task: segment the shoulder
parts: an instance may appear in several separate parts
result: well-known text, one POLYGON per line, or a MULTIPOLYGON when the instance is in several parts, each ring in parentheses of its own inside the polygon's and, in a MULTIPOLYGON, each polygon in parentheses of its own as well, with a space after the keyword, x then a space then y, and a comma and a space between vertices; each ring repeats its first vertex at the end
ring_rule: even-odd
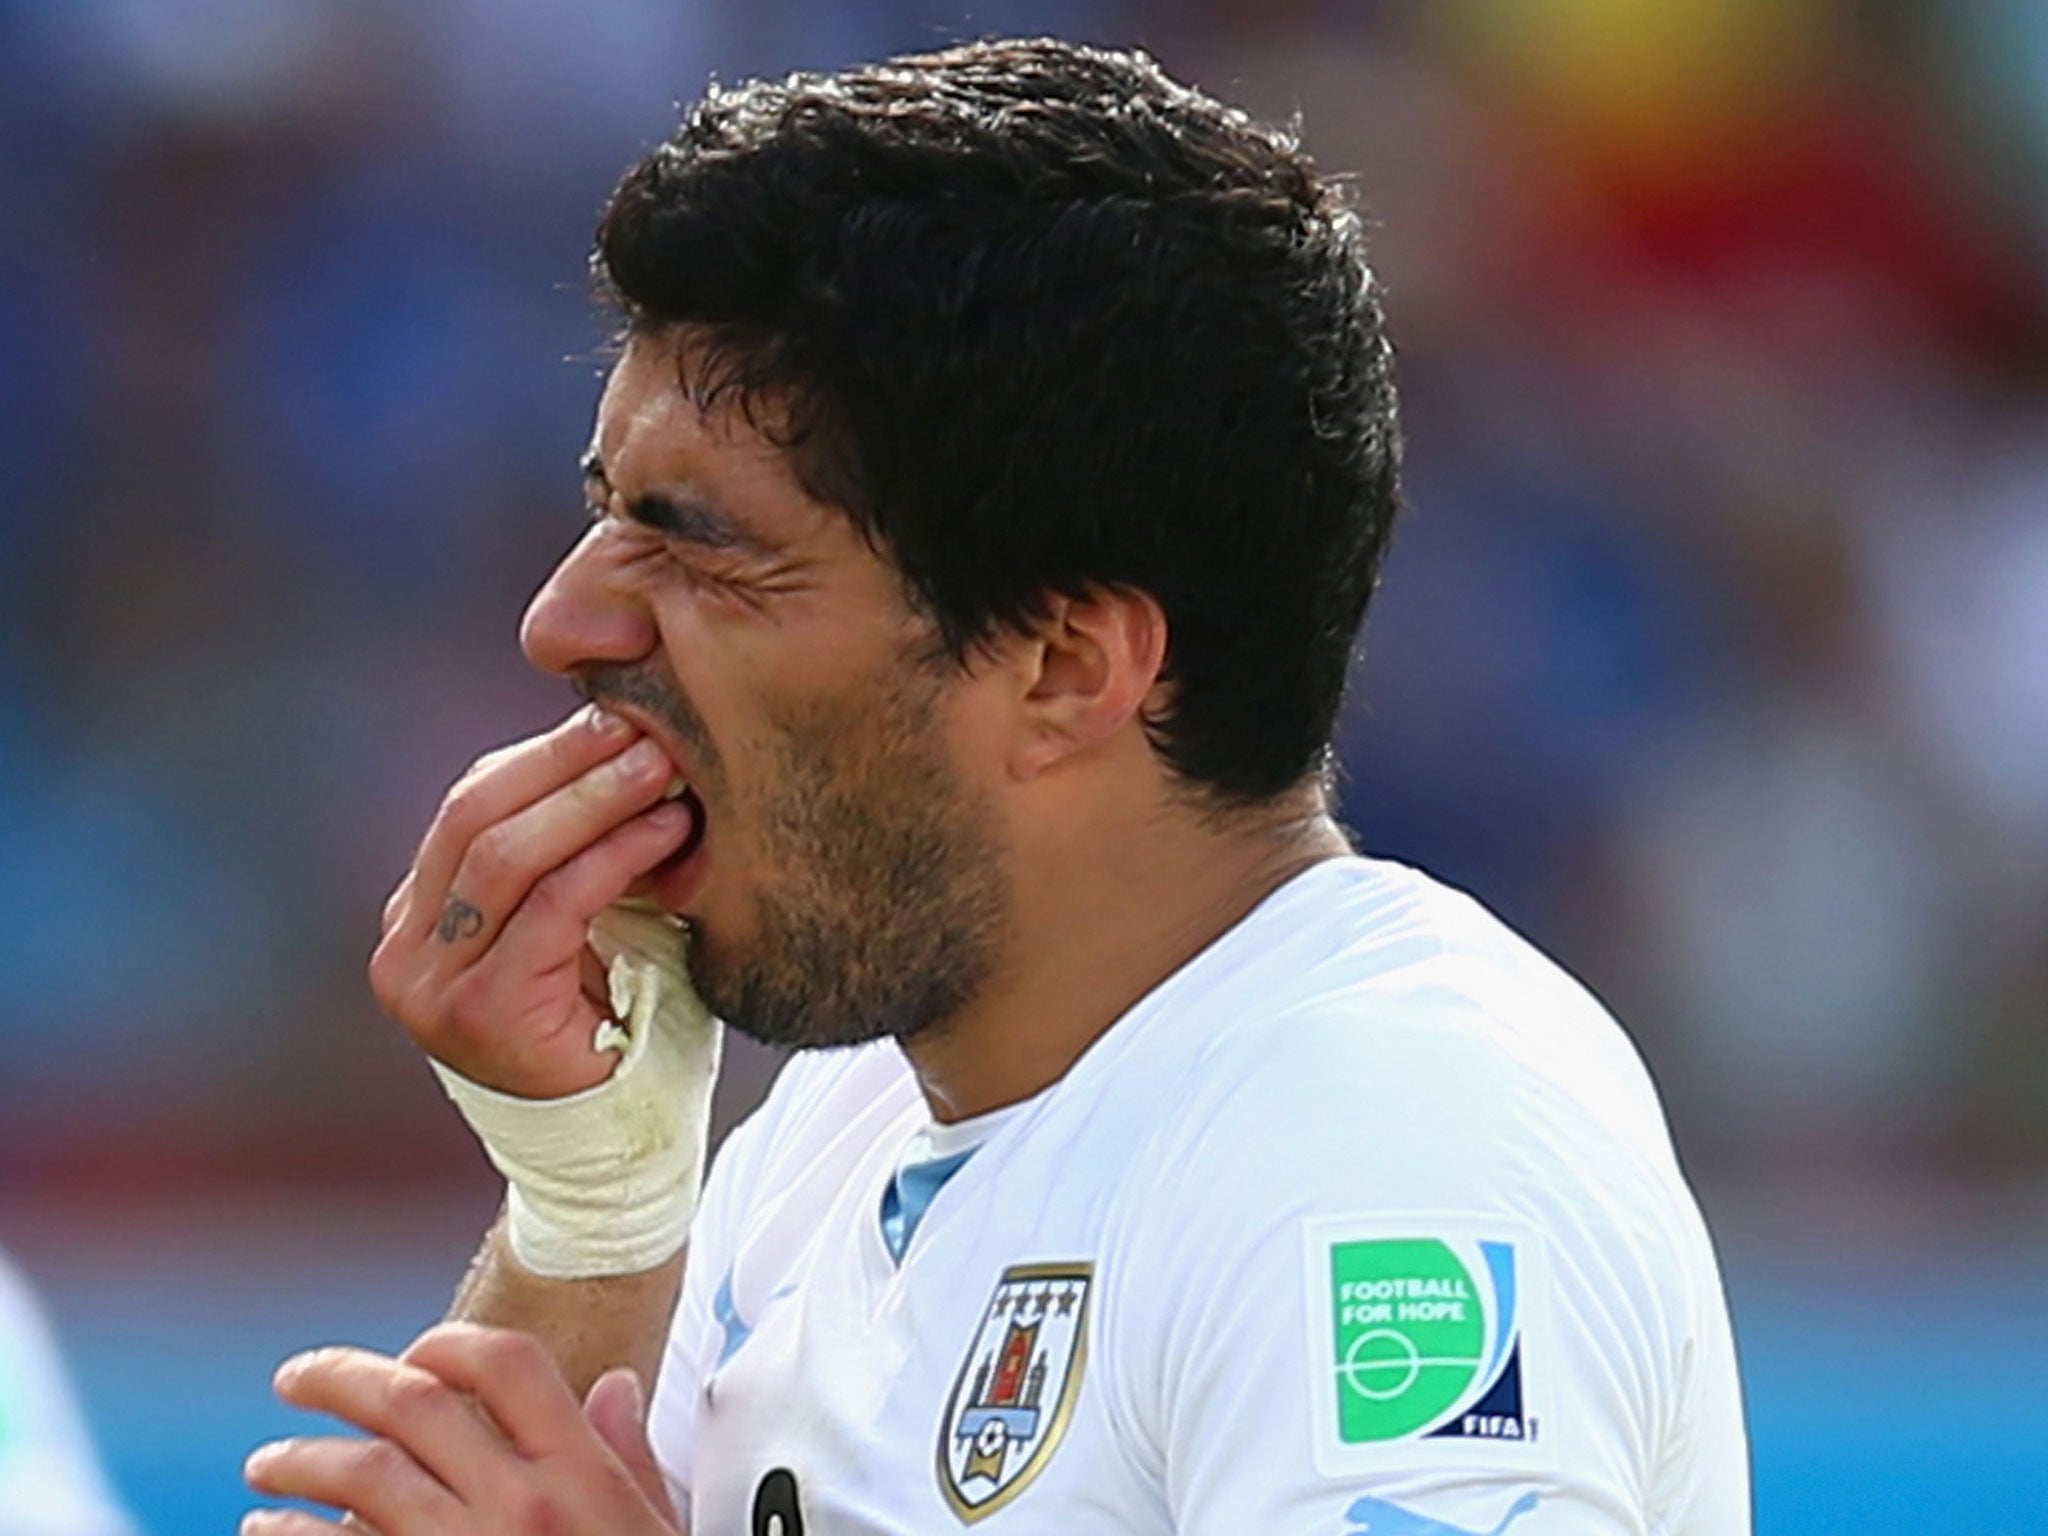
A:
MULTIPOLYGON (((1111 1223, 1101 1326, 1118 1407, 1154 1459, 1202 1468, 1232 1435, 1268 1445, 1264 1466, 1295 1469, 1304 1490, 1365 1470, 1495 1476, 1546 1466, 1592 1484, 1649 1476, 1671 1439, 1669 1427, 1695 1394, 1685 1361, 1725 1336, 1712 1251, 1672 1150, 1650 1077, 1620 1026, 1583 986, 1469 898, 1398 866, 1343 860, 1246 928, 1241 979, 1217 988, 1220 1007, 1188 1018, 1177 1060, 1160 1048, 1145 1054, 1170 1074, 1146 1087, 1152 1118, 1111 1223), (1372 1354, 1384 1348, 1419 1366, 1412 1381, 1372 1354)), ((1205 1497, 1233 1509, 1236 1491, 1203 1483, 1205 1497)))
POLYGON ((1266 976, 1258 1006, 1234 1005, 1204 1027, 1158 1131, 1169 1155, 1196 1163, 1288 1160, 1293 1175, 1319 1183, 1318 1168, 1363 1199, 1457 1193, 1461 1182, 1496 1187, 1517 1168, 1593 1159, 1616 1150, 1676 1173, 1661 1107, 1643 1061, 1618 1022, 1582 984, 1470 897, 1401 865, 1349 859, 1317 872, 1316 886, 1294 894, 1294 911, 1247 961, 1266 976))
POLYGON ((1523 1234, 1573 1271, 1599 1270, 1620 1300, 1648 1310, 1715 1280, 1709 1246, 1647 1070, 1621 1026, 1579 982, 1472 899, 1402 866, 1351 859, 1318 874, 1244 968, 1255 984, 1197 1023, 1168 1081, 1148 1085, 1155 1111, 1117 1218, 1119 1246, 1138 1273, 1247 1274, 1280 1253, 1301 1254, 1307 1233, 1341 1228, 1523 1234))

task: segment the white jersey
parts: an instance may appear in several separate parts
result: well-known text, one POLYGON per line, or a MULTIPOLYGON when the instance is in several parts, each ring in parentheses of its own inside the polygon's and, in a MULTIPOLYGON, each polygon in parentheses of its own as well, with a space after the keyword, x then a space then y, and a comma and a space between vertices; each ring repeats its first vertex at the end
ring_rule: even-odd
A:
POLYGON ((1000 1125, 936 1194, 898 1265, 880 1236, 882 1197, 928 1110, 893 1043, 799 1056, 718 1156, 697 1221, 652 1421, 656 1448, 695 1536, 905 1536, 963 1530, 1130 1536, 1736 1536, 1749 1530, 1747 1455, 1730 1327, 1710 1241, 1675 1158, 1652 1084, 1627 1038, 1588 992, 1471 900, 1397 864, 1339 858, 1302 873, 1127 1013, 1050 1088, 1000 1125))
POLYGON ((57 1347, 25 1278, 0 1255, 0 1536, 132 1536, 132 1526, 116 1503, 102 1475, 62 1366, 57 1347))

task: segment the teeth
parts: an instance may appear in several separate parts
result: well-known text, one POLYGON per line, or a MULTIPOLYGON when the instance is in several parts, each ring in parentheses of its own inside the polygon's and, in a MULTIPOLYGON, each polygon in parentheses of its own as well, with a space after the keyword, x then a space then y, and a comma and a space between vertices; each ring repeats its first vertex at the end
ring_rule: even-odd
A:
POLYGON ((689 787, 687 781, 680 775, 673 776, 661 794, 664 800, 675 800, 685 793, 689 787))

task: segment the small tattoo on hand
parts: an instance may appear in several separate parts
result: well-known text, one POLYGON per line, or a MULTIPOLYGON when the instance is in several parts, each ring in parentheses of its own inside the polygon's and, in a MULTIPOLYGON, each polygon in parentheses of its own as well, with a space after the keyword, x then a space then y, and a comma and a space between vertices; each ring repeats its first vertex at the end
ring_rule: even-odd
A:
POLYGON ((437 936, 442 943, 451 943, 474 936, 480 932, 484 924, 482 912, 459 896, 451 894, 445 903, 437 928, 437 936))

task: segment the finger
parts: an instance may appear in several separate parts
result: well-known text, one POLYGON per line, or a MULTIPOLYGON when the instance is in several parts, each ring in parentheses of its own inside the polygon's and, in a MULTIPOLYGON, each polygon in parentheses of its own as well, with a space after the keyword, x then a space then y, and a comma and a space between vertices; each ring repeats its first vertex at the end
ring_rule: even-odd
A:
POLYGON ((447 793, 413 860, 415 895, 410 916, 415 924, 435 924, 452 877, 471 841, 487 827, 515 813, 627 748, 638 734, 630 722, 588 705, 548 732, 514 744, 479 760, 447 793))
POLYGON ((629 1367, 618 1367, 604 1374, 593 1385, 585 1401, 585 1414, 601 1439, 625 1468, 644 1497, 665 1517, 675 1518, 665 1479, 649 1446, 646 1428, 647 1399, 638 1375, 629 1367))
POLYGON ((603 960, 586 943, 579 955, 580 990, 600 1013, 609 1007, 609 989, 608 970, 603 960))
POLYGON ((351 1532, 370 1532, 371 1528, 357 1521, 338 1523, 303 1510, 265 1508, 252 1510, 245 1514, 238 1528, 239 1536, 342 1536, 351 1532))
POLYGON ((380 921, 380 933, 387 933, 402 920, 412 893, 415 876, 413 870, 409 870, 388 898, 382 910, 380 921))
POLYGON ((506 921, 499 938, 500 949, 541 956, 583 952, 590 922, 625 894, 631 885, 677 851, 689 835, 692 813, 678 802, 662 802, 591 845, 537 882, 525 901, 506 921))
POLYGON ((644 738, 619 755, 605 761, 518 812, 484 829, 471 841, 454 874, 436 930, 438 942, 481 950, 493 942, 506 919, 525 899, 537 881, 626 820, 656 804, 675 770, 671 761, 655 742, 644 738))
POLYGON ((333 1437, 305 1437, 274 1442, 257 1448, 244 1463, 245 1480, 257 1491, 279 1497, 302 1499, 358 1513, 390 1536, 460 1529, 453 1522, 463 1519, 463 1505, 403 1448, 388 1440, 333 1437))
POLYGON ((600 1023, 609 1016, 608 970, 587 944, 590 923, 642 875, 676 852, 688 835, 690 812, 664 801, 541 880, 504 927, 491 951, 446 984, 440 998, 450 1024, 431 1049, 458 1072, 523 1097, 553 1097, 587 1088, 611 1075, 617 1057, 594 1044, 600 1023))
POLYGON ((433 1373, 450 1388, 472 1395, 521 1452, 532 1457, 552 1454, 587 1443, 593 1433, 553 1358, 534 1337, 514 1330, 449 1322, 430 1329, 404 1351, 403 1361, 433 1373))
POLYGON ((284 1362, 276 1375, 277 1394, 292 1405, 336 1417, 402 1448, 440 1483, 468 1497, 485 1488, 501 1470, 510 1448, 470 1405, 432 1373, 368 1350, 337 1347, 311 1351, 284 1362))

